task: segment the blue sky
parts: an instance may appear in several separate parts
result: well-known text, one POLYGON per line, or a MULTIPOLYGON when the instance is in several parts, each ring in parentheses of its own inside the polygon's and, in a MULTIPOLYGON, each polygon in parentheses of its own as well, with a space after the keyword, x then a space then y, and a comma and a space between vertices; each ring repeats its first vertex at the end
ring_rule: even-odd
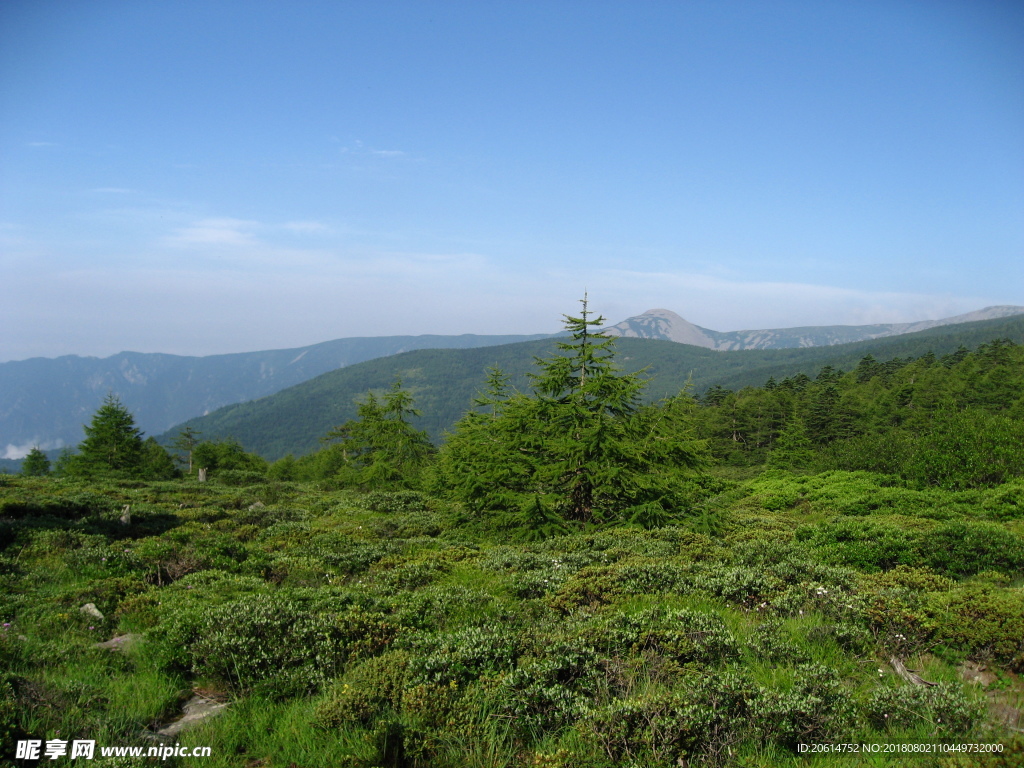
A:
POLYGON ((918 320, 1024 300, 1024 4, 981 0, 818 2, 429 2, 197 2, 4 0, 0 10, 0 360, 67 354, 107 355, 123 350, 200 354, 298 346, 348 335, 553 332, 586 288, 595 308, 612 322, 660 306, 713 330, 918 320))

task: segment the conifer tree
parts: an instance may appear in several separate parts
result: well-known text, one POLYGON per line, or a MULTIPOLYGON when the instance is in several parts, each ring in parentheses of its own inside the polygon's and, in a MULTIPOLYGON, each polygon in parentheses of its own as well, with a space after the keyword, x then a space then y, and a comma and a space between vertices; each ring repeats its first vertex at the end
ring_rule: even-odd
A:
POLYGON ((371 391, 357 409, 357 417, 334 429, 325 436, 324 441, 338 440, 344 462, 338 473, 339 477, 350 484, 365 488, 411 488, 419 485, 420 475, 434 449, 426 433, 413 427, 409 420, 420 415, 409 392, 402 387, 401 381, 397 379, 382 401, 371 391))
POLYGON ((535 361, 539 370, 531 375, 534 395, 506 394, 500 372, 492 372, 488 392, 475 403, 491 409, 491 413, 467 413, 443 447, 437 470, 438 483, 477 512, 500 511, 518 513, 521 522, 552 530, 550 514, 577 525, 628 520, 651 525, 679 507, 677 475, 702 465, 702 446, 689 434, 689 420, 679 418, 682 409, 641 407, 640 395, 646 383, 639 372, 623 373, 614 362, 614 339, 595 330, 605 319, 593 316, 584 297, 580 316, 564 316, 568 339, 557 342, 558 354, 535 361))
POLYGON ((24 459, 21 466, 20 473, 24 476, 45 476, 50 474, 50 461, 44 452, 37 446, 31 449, 24 459))
POLYGON ((189 476, 193 473, 193 452, 195 448, 199 443, 199 437, 202 433, 190 427, 184 427, 175 438, 171 445, 174 449, 185 456, 177 455, 174 460, 184 464, 187 463, 189 476))
POLYGON ((814 461, 813 445, 807 434, 806 424, 799 414, 795 412, 768 455, 767 467, 783 469, 805 469, 810 467, 814 461))
POLYGON ((69 474, 80 475, 106 474, 111 473, 133 476, 139 473, 143 460, 143 443, 140 430, 135 426, 134 418, 116 395, 109 393, 93 416, 89 425, 83 427, 87 437, 78 445, 78 453, 69 460, 66 470, 69 474))
POLYGON ((142 444, 140 463, 137 475, 145 479, 154 480, 163 480, 170 479, 180 476, 180 471, 175 467, 174 460, 164 447, 157 442, 156 438, 150 436, 142 444))

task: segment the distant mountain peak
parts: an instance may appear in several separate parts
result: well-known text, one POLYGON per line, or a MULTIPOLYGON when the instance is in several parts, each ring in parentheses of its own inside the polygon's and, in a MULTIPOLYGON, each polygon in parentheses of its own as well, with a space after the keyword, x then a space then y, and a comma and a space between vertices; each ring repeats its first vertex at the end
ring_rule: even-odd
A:
POLYGON ((680 343, 709 348, 715 348, 715 339, 704 329, 689 322, 674 312, 661 308, 656 308, 647 311, 640 315, 629 318, 615 325, 603 329, 605 333, 613 336, 670 340, 680 343))
POLYGON ((716 350, 771 349, 824 346, 892 336, 920 331, 940 326, 995 319, 1024 314, 1024 306, 999 305, 952 317, 906 323, 822 326, 725 332, 711 330, 692 324, 671 310, 660 308, 651 309, 604 329, 605 333, 614 336, 668 340, 716 350))

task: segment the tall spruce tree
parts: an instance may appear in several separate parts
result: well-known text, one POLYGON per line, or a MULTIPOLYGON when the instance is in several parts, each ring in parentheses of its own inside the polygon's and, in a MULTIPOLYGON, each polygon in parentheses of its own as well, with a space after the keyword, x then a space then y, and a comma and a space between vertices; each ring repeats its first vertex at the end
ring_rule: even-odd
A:
POLYGON ((641 391, 646 384, 638 373, 622 374, 614 363, 614 339, 597 331, 604 321, 603 316, 591 317, 586 296, 581 300, 582 310, 579 317, 566 315, 564 326, 570 335, 570 341, 558 341, 557 348, 564 353, 535 361, 541 372, 530 375, 537 398, 537 413, 547 432, 537 469, 540 478, 561 491, 560 511, 569 520, 589 522, 602 515, 601 506, 607 506, 609 492, 618 497, 624 489, 612 490, 616 477, 641 457, 634 453, 636 436, 630 428, 630 418, 638 411, 641 391))
POLYGON ((474 403, 490 411, 468 413, 456 426, 442 450, 436 472, 436 483, 477 512, 511 512, 527 525, 540 520, 551 530, 553 515, 567 523, 582 524, 631 521, 646 525, 657 524, 679 508, 679 476, 703 464, 703 446, 690 435, 689 420, 683 417, 687 395, 656 407, 641 407, 640 396, 646 383, 640 372, 623 373, 614 362, 614 339, 597 331, 605 319, 593 316, 584 297, 580 316, 564 316, 568 339, 559 342, 556 355, 535 360, 538 370, 531 375, 533 396, 507 392, 500 372, 492 371, 487 393, 474 403))

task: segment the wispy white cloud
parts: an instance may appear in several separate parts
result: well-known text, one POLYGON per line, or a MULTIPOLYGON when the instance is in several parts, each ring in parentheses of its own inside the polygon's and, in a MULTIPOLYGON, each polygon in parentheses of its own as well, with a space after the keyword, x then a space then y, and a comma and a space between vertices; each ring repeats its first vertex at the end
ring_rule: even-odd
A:
POLYGON ((351 156, 368 156, 386 159, 409 158, 409 153, 403 150, 393 149, 381 149, 369 146, 359 139, 344 145, 339 148, 340 154, 351 156))
POLYGON ((326 234, 332 231, 331 227, 321 222, 315 221, 292 221, 284 224, 283 228, 294 233, 301 234, 326 234))
POLYGON ((0 325, 17 326, 25 331, 0 344, 0 359, 71 353, 109 355, 125 349, 201 354, 299 346, 340 337, 410 334, 505 333, 554 332, 560 328, 561 314, 575 312, 584 290, 589 290, 592 309, 613 323, 651 308, 667 308, 704 327, 722 331, 799 326, 911 321, 945 317, 1008 301, 995 297, 952 296, 849 289, 792 282, 747 281, 699 272, 571 268, 551 265, 526 270, 501 263, 481 253, 399 252, 336 243, 322 248, 281 248, 272 241, 287 226, 220 217, 182 223, 172 243, 175 248, 203 253, 212 246, 217 258, 142 259, 115 269, 95 264, 73 270, 33 269, 18 271, 0 285, 0 325))
POLYGON ((0 453, 0 459, 17 460, 25 458, 31 451, 32 449, 37 447, 44 451, 59 449, 64 447, 64 442, 60 439, 50 441, 43 441, 35 440, 18 445, 9 443, 0 453))
POLYGON ((258 222, 229 218, 207 218, 179 229, 165 241, 168 245, 187 246, 203 245, 208 246, 251 246, 259 243, 254 233, 259 227, 258 222))

